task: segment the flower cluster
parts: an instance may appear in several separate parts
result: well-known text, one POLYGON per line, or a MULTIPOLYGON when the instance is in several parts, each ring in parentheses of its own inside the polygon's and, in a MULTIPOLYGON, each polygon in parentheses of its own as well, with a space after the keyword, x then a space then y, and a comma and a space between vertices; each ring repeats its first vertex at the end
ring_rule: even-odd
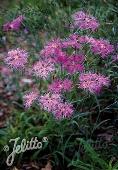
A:
POLYGON ((79 88, 86 90, 92 93, 99 94, 104 86, 107 86, 108 87, 110 83, 110 82, 109 78, 99 74, 93 73, 82 73, 79 78, 79 88))
POLYGON ((73 112, 74 112, 73 107, 70 103, 64 102, 62 100, 60 95, 58 94, 50 94, 48 93, 43 96, 40 96, 39 103, 40 107, 45 110, 49 112, 52 112, 56 119, 68 118, 72 116, 73 112))
POLYGON ((73 114, 74 111, 73 108, 72 104, 66 102, 64 103, 60 103, 54 113, 56 118, 59 119, 66 118, 70 118, 73 114))
POLYGON ((58 50, 57 51, 57 56, 55 58, 55 63, 62 65, 62 64, 66 62, 68 56, 67 56, 66 52, 65 52, 58 50))
POLYGON ((55 39, 53 40, 48 42, 45 46, 43 50, 41 50, 40 55, 44 57, 51 57, 52 55, 52 57, 56 55, 56 53, 60 48, 61 50, 61 43, 60 39, 55 39))
POLYGON ((49 85, 48 88, 49 91, 55 93, 59 93, 69 91, 72 89, 72 81, 68 79, 60 80, 62 79, 57 79, 53 81, 52 84, 49 85))
POLYGON ((30 108, 32 106, 33 102, 35 102, 37 99, 39 95, 38 90, 34 90, 34 91, 27 92, 23 97, 24 100, 24 104, 25 108, 30 108))
POLYGON ((66 70, 69 72, 67 73, 74 74, 78 72, 82 72, 84 69, 83 60, 84 62, 84 56, 82 55, 74 55, 67 57, 65 61, 65 63, 64 61, 62 67, 66 70))
POLYGON ((86 43, 90 44, 90 47, 93 53, 95 54, 99 54, 103 59, 107 58, 109 54, 111 54, 114 50, 113 44, 112 46, 109 41, 102 39, 98 39, 91 37, 86 36, 82 36, 80 37, 79 38, 79 43, 83 44, 86 43))
POLYGON ((22 23, 24 19, 25 18, 21 15, 15 19, 14 20, 3 25, 3 31, 10 31, 8 30, 16 31, 20 29, 18 28, 20 28, 22 23))
POLYGON ((20 69, 24 68, 26 63, 27 63, 28 58, 28 54, 25 50, 18 48, 14 50, 10 50, 7 55, 5 59, 4 59, 6 64, 8 64, 11 68, 16 69, 20 69))
POLYGON ((34 74, 35 75, 40 78, 47 79, 51 73, 55 71, 55 69, 54 64, 49 60, 44 61, 46 60, 40 60, 38 61, 34 64, 34 65, 32 69, 32 71, 34 74))
POLYGON ((114 51, 113 45, 110 44, 109 41, 108 41, 101 39, 91 39, 91 41, 89 41, 91 46, 91 51, 92 49, 93 53, 98 54, 104 59, 105 58, 111 53, 114 51))
POLYGON ((82 72, 84 69, 84 65, 83 64, 84 60, 84 56, 82 55, 74 55, 68 56, 63 53, 61 54, 63 55, 59 55, 56 59, 57 63, 61 64, 62 68, 66 70, 69 74, 74 74, 80 72, 82 72))
POLYGON ((96 19, 96 18, 88 14, 83 11, 78 11, 80 12, 77 12, 72 15, 73 23, 72 27, 75 28, 79 28, 83 30, 85 30, 89 29, 93 31, 94 31, 99 27, 99 23, 96 19))
POLYGON ((62 50, 70 47, 74 49, 80 48, 80 43, 78 43, 78 35, 74 34, 73 34, 69 36, 70 37, 64 40, 58 39, 50 41, 44 48, 40 53, 40 54, 45 61, 47 62, 49 60, 55 64, 61 64, 62 68, 66 70, 68 73, 73 74, 77 72, 80 72, 84 70, 83 61, 84 57, 81 55, 72 55, 68 56, 67 52, 62 50))
MULTIPOLYGON (((85 54, 86 50, 83 46, 87 44, 90 46, 92 53, 100 55, 104 59, 114 52, 113 44, 112 46, 109 41, 102 39, 97 39, 93 37, 86 35, 78 35, 76 30, 76 33, 70 35, 66 39, 57 38, 50 41, 46 44, 39 54, 41 58, 33 64, 28 67, 24 67, 28 61, 28 55, 26 51, 22 49, 18 48, 14 50, 10 50, 4 60, 11 68, 16 69, 20 69, 20 70, 25 68, 25 74, 31 77, 31 75, 35 75, 37 78, 42 79, 41 82, 46 82, 46 86, 41 83, 40 94, 39 96, 38 90, 33 90, 25 94, 23 98, 24 100, 24 104, 26 108, 30 108, 32 106, 33 102, 37 101, 41 108, 47 111, 52 113, 56 118, 56 119, 69 118, 73 115, 74 111, 73 105, 67 102, 65 92, 71 91, 78 84, 78 78, 79 80, 79 84, 78 88, 89 92, 93 94, 99 94, 105 85, 107 88, 110 84, 109 78, 104 76, 105 75, 89 72, 85 73, 86 68, 86 64, 88 65, 87 56, 85 61, 85 57, 89 53, 85 54), (68 76, 68 78, 65 77, 68 76)), ((99 27, 99 23, 96 18, 82 11, 78 11, 72 15, 73 23, 72 27, 75 28, 85 30, 90 30, 95 31, 99 27)), ((24 18, 23 16, 19 16, 19 17, 3 26, 4 31, 13 30, 17 30, 19 29, 24 18)), ((32 83, 31 79, 23 79, 22 82, 32 83)), ((118 56, 113 57, 113 61, 118 61, 118 56)), ((74 96, 72 94, 70 98, 74 96)))
POLYGON ((78 42, 78 35, 77 34, 73 34, 69 36, 70 37, 64 40, 62 40, 62 48, 69 48, 70 47, 79 49, 81 47, 79 43, 78 42))
POLYGON ((56 107, 61 101, 61 96, 58 94, 53 94, 47 93, 47 94, 40 96, 39 103, 42 109, 47 110, 49 112, 53 112, 56 108, 56 107))

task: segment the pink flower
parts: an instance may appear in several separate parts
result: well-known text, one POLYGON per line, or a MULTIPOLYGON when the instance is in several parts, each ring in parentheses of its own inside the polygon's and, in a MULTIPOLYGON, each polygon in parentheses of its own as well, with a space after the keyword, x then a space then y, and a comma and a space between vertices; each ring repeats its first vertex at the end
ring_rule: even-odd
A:
POLYGON ((36 76, 40 78, 47 79, 51 73, 53 73, 55 70, 54 64, 49 60, 40 60, 34 64, 32 71, 36 76))
POLYGON ((57 54, 55 58, 55 63, 62 64, 66 62, 67 61, 67 57, 68 57, 66 53, 62 51, 58 50, 60 51, 57 51, 57 54))
POLYGON ((66 91, 70 91, 72 88, 72 81, 68 79, 60 80, 62 79, 56 79, 58 80, 54 80, 53 83, 48 86, 49 91, 55 93, 60 93, 64 91, 65 92, 66 91))
POLYGON ((42 96, 40 96, 39 103, 42 109, 43 109, 49 112, 54 112, 54 111, 57 107, 58 105, 61 101, 61 96, 58 94, 52 94, 48 93, 42 96))
POLYGON ((69 36, 70 37, 64 40, 62 40, 62 47, 65 48, 71 47, 74 48, 80 48, 80 44, 78 42, 78 35, 77 34, 73 34, 69 36))
POLYGON ((79 88, 84 89, 92 93, 99 94, 104 86, 107 86, 108 87, 110 83, 110 81, 108 77, 106 77, 103 75, 98 74, 94 73, 82 73, 81 75, 80 73, 79 82, 79 88))
POLYGON ((7 31, 11 30, 15 31, 19 30, 20 27, 24 19, 25 18, 21 15, 15 19, 14 20, 3 25, 3 31, 7 31))
POLYGON ((89 15, 83 11, 79 11, 77 12, 72 15, 73 23, 72 27, 75 28, 79 28, 83 30, 85 30, 89 29, 93 31, 94 31, 99 27, 99 23, 96 19, 96 18, 90 15, 89 15))
POLYGON ((23 95, 24 105, 26 108, 30 108, 32 106, 33 102, 35 102, 38 98, 39 95, 38 90, 33 90, 35 91, 27 92, 24 96, 23 95))
POLYGON ((100 39, 92 39, 94 40, 90 41, 91 49, 93 52, 93 53, 101 55, 101 56, 103 59, 107 57, 108 55, 114 51, 113 45, 110 44, 109 41, 107 41, 102 39, 98 40, 100 39))
POLYGON ((41 108, 49 112, 53 113, 53 115, 54 115, 56 119, 60 119, 67 118, 71 117, 74 111, 73 110, 73 106, 70 104, 66 102, 64 103, 62 100, 60 95, 58 94, 48 94, 50 93, 46 94, 45 95, 40 97, 39 102, 39 106, 40 104, 41 108))
POLYGON ((66 103, 60 103, 57 108, 54 112, 54 117, 55 115, 56 119, 60 119, 58 120, 65 118, 69 118, 73 115, 74 109, 73 111, 73 107, 70 103, 64 102, 66 103))
POLYGON ((10 50, 7 55, 5 59, 4 58, 5 63, 9 65, 11 68, 15 69, 19 69, 24 68, 26 63, 27 63, 28 57, 28 55, 26 51, 22 49, 18 48, 14 50, 10 50))
POLYGON ((62 67, 66 70, 71 74, 77 73, 78 72, 82 72, 84 69, 83 63, 84 61, 84 56, 82 55, 71 55, 73 56, 69 56, 66 60, 67 61, 62 64, 62 67))
POLYGON ((51 57, 55 56, 55 55, 58 49, 59 50, 60 49, 61 51, 61 43, 60 39, 55 39, 53 40, 48 42, 47 45, 46 44, 43 50, 41 50, 40 55, 44 57, 48 57, 53 56, 51 57))

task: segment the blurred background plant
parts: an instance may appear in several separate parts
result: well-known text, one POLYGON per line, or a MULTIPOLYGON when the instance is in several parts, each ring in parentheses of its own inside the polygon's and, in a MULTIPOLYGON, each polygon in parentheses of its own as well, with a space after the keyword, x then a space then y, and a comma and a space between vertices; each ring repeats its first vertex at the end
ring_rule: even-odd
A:
MULTIPOLYGON (((20 169, 23 169, 24 163, 28 162, 30 169, 40 169, 50 161, 54 170, 66 170, 64 169, 73 170, 118 170, 118 165, 117 161, 118 157, 118 145, 117 147, 118 139, 118 89, 116 89, 118 82, 118 66, 116 62, 108 67, 107 73, 112 81, 112 85, 111 89, 97 98, 94 98, 90 96, 86 96, 85 98, 80 97, 75 102, 80 109, 71 120, 56 121, 46 113, 41 111, 37 106, 33 106, 33 108, 25 112, 22 103, 22 92, 32 86, 32 83, 23 86, 23 82, 29 81, 27 79, 23 80, 21 74, 21 84, 19 84, 15 75, 11 79, 8 75, 3 76, 2 71, 0 79, 6 85, 1 88, 5 90, 5 94, 11 92, 11 84, 15 84, 15 100, 14 98, 9 101, 9 99, 3 96, 3 91, 0 96, 0 102, 4 101, 8 106, 9 111, 12 103, 12 109, 8 115, 5 111, 5 123, 1 125, 0 134, 0 157, 2 158, 0 168, 3 169, 7 168, 5 162, 8 153, 3 152, 3 147, 8 144, 10 139, 18 137, 29 139, 36 136, 40 139, 45 136, 49 138, 49 143, 44 146, 42 150, 33 151, 18 155, 15 159, 14 167, 15 166, 20 169), (97 142, 101 142, 100 146, 94 147, 97 142), (108 147, 104 147, 103 143, 106 143, 108 147), (86 108, 84 113, 81 108, 86 108), (29 165, 29 164, 33 161, 33 165, 29 165), (96 122, 98 116, 99 115, 98 121, 96 122), (92 142, 95 144, 91 146, 92 142)), ((69 30, 71 19, 71 14, 76 11, 83 10, 87 11, 98 19, 101 25, 99 30, 93 34, 96 38, 104 38, 110 40, 114 46, 117 53, 118 40, 118 4, 117 0, 89 0, 91 1, 85 0, 80 1, 76 0, 25 0, 21 1, 15 0, 8 1, 6 0, 1 2, 0 7, 0 25, 1 57, 0 59, 1 67, 3 67, 2 61, 1 59, 10 48, 18 47, 22 47, 29 51, 30 51, 31 56, 37 56, 39 51, 47 40, 57 37, 65 38, 69 34, 69 30), (4 32, 2 28, 4 23, 11 21, 22 13, 26 18, 22 25, 22 29, 18 32, 4 32)), ((93 60, 90 55, 89 67, 91 67, 91 60, 93 60)), ((95 64, 96 70, 99 69, 96 64, 97 60, 95 58, 95 64)), ((106 73, 105 67, 101 68, 102 72, 106 73)), ((85 31, 80 31, 79 34, 83 35, 85 31)), ((11 146, 11 151, 13 146, 11 146)))

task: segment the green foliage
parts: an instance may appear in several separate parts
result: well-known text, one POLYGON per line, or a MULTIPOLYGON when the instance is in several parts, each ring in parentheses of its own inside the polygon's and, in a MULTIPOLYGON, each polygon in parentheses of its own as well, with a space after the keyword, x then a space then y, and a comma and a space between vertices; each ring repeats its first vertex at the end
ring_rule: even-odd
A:
POLYGON ((82 139, 79 139, 80 143, 84 148, 84 159, 87 161, 83 161, 80 159, 81 160, 77 159, 76 161, 72 161, 69 166, 73 166, 72 165, 75 167, 77 168, 75 169, 79 168, 81 170, 101 170, 99 169, 104 170, 118 170, 118 162, 113 165, 112 166, 112 161, 111 161, 108 163, 101 158, 100 157, 94 150, 89 143, 82 139))

